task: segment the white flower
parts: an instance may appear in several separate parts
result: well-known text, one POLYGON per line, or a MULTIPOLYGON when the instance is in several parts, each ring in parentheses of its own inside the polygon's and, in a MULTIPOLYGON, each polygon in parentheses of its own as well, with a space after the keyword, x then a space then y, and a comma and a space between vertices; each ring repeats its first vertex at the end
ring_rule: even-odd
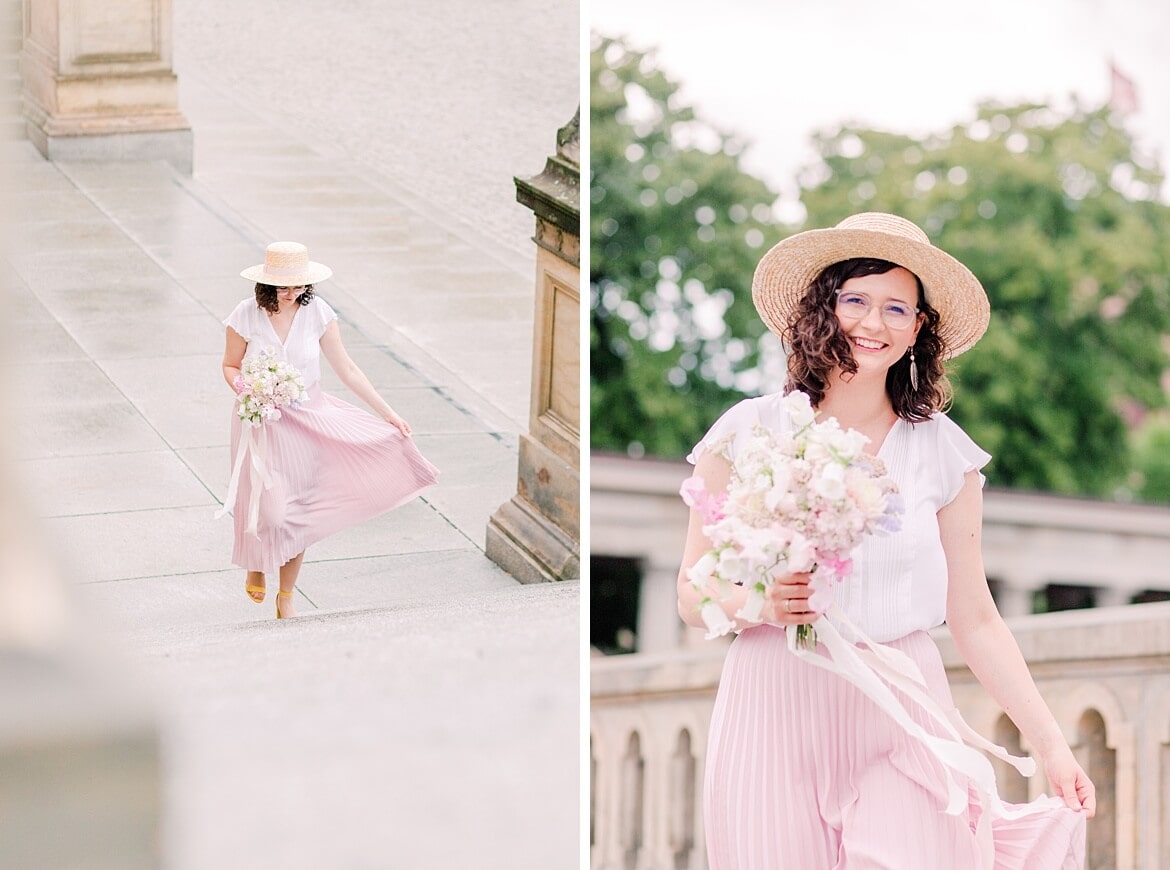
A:
POLYGON ((746 562, 734 548, 729 547, 720 551, 718 558, 718 564, 717 573, 722 577, 734 580, 739 579, 745 574, 746 562))
POLYGON ((701 557, 687 572, 687 576, 691 583, 700 586, 710 581, 715 571, 717 563, 714 553, 708 552, 701 557))
POLYGON ((762 610, 766 601, 765 591, 767 587, 762 583, 754 583, 748 590, 747 598, 742 606, 736 613, 737 618, 749 622, 758 623, 762 621, 762 610))
POLYGON ((839 430, 833 433, 829 439, 829 447, 842 461, 849 462, 860 456, 865 445, 871 440, 861 433, 851 429, 849 430, 839 430))
POLYGON ((708 629, 705 639, 712 639, 723 636, 734 630, 734 622, 728 618, 721 605, 717 601, 709 600, 702 605, 700 612, 702 618, 708 629))
POLYGON ((804 459, 814 465, 819 465, 831 461, 833 455, 828 444, 818 440, 812 440, 807 445, 804 451, 804 459))
POLYGON ((886 498, 882 488, 872 479, 859 473, 855 475, 851 474, 847 476, 848 489, 850 498, 861 512, 867 517, 880 517, 885 510, 886 498))
POLYGON ((796 429, 803 428, 813 423, 816 415, 808 395, 800 391, 792 391, 783 398, 783 405, 796 429))
POLYGON ((816 556, 816 551, 812 541, 803 535, 798 533, 793 535, 788 550, 788 570, 793 573, 803 573, 812 569, 816 556))
POLYGON ((765 506, 770 511, 775 511, 778 505, 782 503, 791 488, 791 478, 789 470, 786 466, 780 465, 773 471, 772 484, 765 496, 765 506))
POLYGON ((831 463, 824 468, 813 484, 814 491, 827 499, 835 501, 843 499, 846 494, 846 488, 844 483, 845 467, 836 463, 831 463))

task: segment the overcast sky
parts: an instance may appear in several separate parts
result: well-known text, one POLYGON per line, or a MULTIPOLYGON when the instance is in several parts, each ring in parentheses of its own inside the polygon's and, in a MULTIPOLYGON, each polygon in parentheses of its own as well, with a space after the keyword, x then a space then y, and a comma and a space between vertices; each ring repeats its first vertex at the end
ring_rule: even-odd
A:
POLYGON ((808 143, 812 131, 850 121, 913 134, 944 130, 973 116, 977 103, 988 98, 1003 102, 1038 101, 1066 107, 1072 94, 1093 108, 1109 98, 1109 59, 1135 83, 1139 107, 1128 123, 1141 148, 1156 154, 1164 172, 1170 168, 1170 2, 1163 0, 890 0, 880 3, 863 0, 591 0, 592 29, 609 36, 626 35, 638 48, 656 47, 660 66, 683 84, 683 94, 705 120, 752 141, 745 164, 788 198, 795 195, 795 171, 814 157, 808 143))

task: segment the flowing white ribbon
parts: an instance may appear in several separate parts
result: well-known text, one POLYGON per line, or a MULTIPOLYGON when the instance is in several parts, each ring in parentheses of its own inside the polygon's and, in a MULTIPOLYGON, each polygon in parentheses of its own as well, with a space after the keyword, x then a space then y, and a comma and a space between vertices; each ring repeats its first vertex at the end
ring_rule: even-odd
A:
POLYGON ((215 515, 216 520, 221 518, 233 509, 236 499, 243 465, 246 457, 249 461, 250 495, 249 499, 247 532, 259 539, 258 530, 261 490, 271 488, 272 482, 267 466, 267 426, 252 427, 244 423, 227 494, 223 506, 215 515))
POLYGON ((864 648, 846 640, 829 619, 819 619, 815 624, 817 638, 830 655, 823 656, 797 646, 795 630, 786 630, 789 650, 810 664, 839 675, 855 686, 889 715, 909 735, 923 744, 942 765, 948 797, 946 813, 959 816, 968 804, 968 795, 953 777, 956 772, 970 780, 981 808, 976 830, 976 839, 984 866, 990 870, 994 864, 991 818, 1015 819, 1064 805, 1058 798, 1051 797, 1016 806, 1007 806, 998 796, 993 769, 989 760, 972 746, 976 746, 1012 765, 1024 776, 1031 776, 1037 771, 1034 759, 1017 757, 979 735, 965 723, 957 709, 945 711, 931 695, 916 662, 898 649, 872 641, 836 607, 832 606, 826 614, 844 626, 864 648), (942 728, 943 735, 932 734, 913 720, 891 687, 898 689, 916 702, 942 728))

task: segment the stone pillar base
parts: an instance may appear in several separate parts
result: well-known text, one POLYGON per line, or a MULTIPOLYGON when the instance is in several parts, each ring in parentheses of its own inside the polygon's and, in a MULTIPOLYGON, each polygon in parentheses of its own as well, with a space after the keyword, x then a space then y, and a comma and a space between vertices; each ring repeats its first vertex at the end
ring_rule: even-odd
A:
POLYGON ((487 525, 485 555, 523 584, 580 579, 579 544, 551 522, 518 494, 497 509, 487 525))
POLYGON ((189 175, 193 172, 193 134, 184 117, 179 113, 141 116, 130 119, 111 119, 99 117, 53 118, 35 105, 26 103, 27 137, 47 159, 54 161, 137 161, 163 160, 170 163, 180 172, 189 175))
POLYGON ((580 575, 579 542, 579 472, 556 453, 529 435, 524 433, 520 436, 517 493, 494 513, 487 526, 485 554, 523 583, 578 579, 580 575))
POLYGON ((178 107, 178 80, 172 69, 172 0, 25 0, 20 70, 28 137, 48 159, 122 161, 166 160, 185 173, 192 172, 193 142, 190 126, 178 107))
POLYGON ((161 133, 134 133, 81 136, 50 136, 30 122, 26 130, 27 137, 48 160, 65 162, 76 161, 146 161, 159 160, 168 162, 184 175, 191 175, 193 171, 193 138, 190 130, 161 133))

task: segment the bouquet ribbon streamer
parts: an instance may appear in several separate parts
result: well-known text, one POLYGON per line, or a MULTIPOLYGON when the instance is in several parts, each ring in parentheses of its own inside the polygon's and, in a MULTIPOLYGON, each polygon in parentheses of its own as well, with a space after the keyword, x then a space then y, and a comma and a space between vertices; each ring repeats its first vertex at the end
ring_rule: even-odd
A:
POLYGON ((916 663, 898 649, 872 641, 836 607, 832 606, 826 614, 852 634, 860 645, 847 641, 829 618, 816 621, 817 638, 829 655, 820 655, 797 645, 796 631, 786 630, 788 649, 809 664, 839 675, 856 687, 885 712, 911 737, 917 740, 940 762, 946 781, 948 800, 946 814, 959 815, 969 803, 968 792, 956 781, 955 773, 969 780, 981 809, 976 829, 976 838, 984 868, 993 869, 994 855, 991 818, 1015 819, 1065 804, 1055 796, 1018 806, 1005 804, 998 796, 993 766, 977 747, 1011 765, 1024 776, 1031 777, 1036 771, 1035 760, 1011 755, 1003 748, 989 741, 970 728, 956 709, 946 710, 929 693, 926 682, 916 663), (932 734, 912 719, 893 689, 897 689, 912 699, 940 726, 945 736, 932 734))
POLYGON ((271 488, 272 480, 267 467, 267 426, 252 427, 244 425, 242 429, 240 441, 234 463, 227 494, 223 506, 215 515, 216 520, 221 518, 232 510, 235 504, 244 463, 248 459, 250 490, 248 512, 247 532, 258 539, 258 525, 260 508, 261 490, 271 488))

